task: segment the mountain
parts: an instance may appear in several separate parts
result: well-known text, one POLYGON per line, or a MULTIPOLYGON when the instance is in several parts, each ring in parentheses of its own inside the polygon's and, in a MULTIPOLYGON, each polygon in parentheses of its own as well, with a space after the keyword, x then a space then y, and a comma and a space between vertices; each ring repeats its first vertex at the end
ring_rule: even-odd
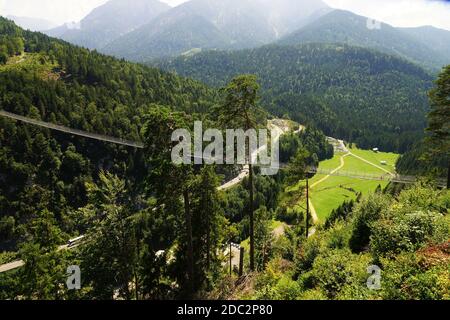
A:
POLYGON ((144 32, 140 29, 125 36, 113 42, 101 51, 119 57, 125 57, 130 60, 139 61, 145 61, 152 57, 159 57, 177 55, 189 50, 199 48, 203 49, 226 48, 230 45, 231 40, 224 35, 217 27, 207 20, 202 17, 195 14, 179 11, 176 15, 172 12, 159 18, 155 21, 147 25, 144 32))
POLYGON ((432 44, 422 40, 418 39, 418 36, 412 36, 411 33, 418 33, 414 30, 410 32, 396 28, 384 23, 380 24, 379 28, 368 28, 368 18, 354 14, 350 12, 341 10, 334 10, 318 19, 310 24, 285 37, 279 41, 279 44, 288 45, 292 45, 306 43, 342 43, 364 47, 373 48, 387 53, 394 54, 407 58, 412 61, 433 70, 437 70, 450 62, 450 56, 444 54, 432 44))
POLYGON ((161 15, 153 21, 132 32, 121 37, 107 46, 103 52, 132 60, 143 61, 158 57, 178 55, 193 49, 223 48, 236 49, 254 47, 269 43, 298 28, 313 15, 319 16, 319 12, 325 12, 328 8, 322 1, 312 0, 280 0, 276 2, 269 0, 191 0, 161 15))
POLYGON ((428 110, 427 92, 432 84, 432 78, 428 72, 407 60, 373 50, 345 45, 319 44, 306 44, 298 46, 270 46, 233 52, 219 51, 204 52, 161 62, 159 66, 167 70, 175 72, 183 76, 192 77, 213 86, 223 86, 237 74, 257 74, 262 87, 262 106, 271 113, 280 116, 287 116, 300 123, 315 125, 327 134, 353 142, 364 148, 378 147, 383 150, 403 152, 422 136, 425 125, 425 115, 428 110))
MULTIPOLYGON (((437 28, 430 26, 422 26, 424 27, 408 28, 402 28, 400 29, 410 36, 433 49, 442 55, 446 57, 450 57, 450 31, 437 28)), ((449 62, 450 58, 446 61, 449 62)))
POLYGON ((6 18, 13 20, 16 24, 24 29, 34 31, 45 31, 56 27, 56 24, 47 20, 38 18, 26 17, 22 17, 10 15, 9 14, 6 18))
POLYGON ((71 43, 92 49, 99 49, 121 36, 147 23, 160 14, 170 9, 170 6, 157 0, 134 0, 131 2, 128 0, 111 0, 95 9, 78 24, 67 24, 54 29, 47 32, 48 35, 58 37, 71 43))

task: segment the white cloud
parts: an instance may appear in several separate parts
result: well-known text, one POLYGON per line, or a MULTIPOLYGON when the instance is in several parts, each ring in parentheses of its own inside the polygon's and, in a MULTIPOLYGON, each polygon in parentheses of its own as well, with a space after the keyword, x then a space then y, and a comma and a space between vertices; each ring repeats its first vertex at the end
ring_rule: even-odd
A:
POLYGON ((14 15, 19 16, 41 18, 60 24, 71 21, 76 21, 80 20, 90 12, 94 8, 108 1, 109 0, 0 0, 0 15, 14 15))
MULTIPOLYGON (((428 0, 322 0, 332 7, 347 10, 385 22, 395 26, 412 26, 431 25, 450 30, 450 1, 428 0)), ((0 15, 6 15, 10 14, 13 15, 43 18, 57 23, 61 23, 71 21, 79 21, 94 8, 108 1, 109 0, 0 0, 0 15)), ((178 5, 188 0, 161 0, 173 6, 178 5)))
POLYGON ((426 0, 323 0, 329 5, 334 8, 343 9, 348 10, 361 15, 370 17, 398 27, 411 27, 429 25, 445 29, 450 30, 450 1, 426 0))
POLYGON ((187 1, 188 0, 162 0, 160 1, 168 3, 170 6, 174 6, 173 7, 178 5, 187 1))

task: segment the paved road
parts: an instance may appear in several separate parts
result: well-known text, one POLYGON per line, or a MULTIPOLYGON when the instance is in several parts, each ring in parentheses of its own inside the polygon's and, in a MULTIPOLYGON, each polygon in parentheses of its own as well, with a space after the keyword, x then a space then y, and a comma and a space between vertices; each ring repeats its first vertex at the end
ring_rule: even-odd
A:
POLYGON ((0 273, 1 273, 12 270, 18 268, 22 267, 25 264, 24 261, 20 260, 18 261, 16 261, 2 265, 0 267, 0 273))
MULTIPOLYGON (((219 191, 227 190, 241 183, 245 178, 249 176, 249 166, 245 165, 239 175, 230 181, 227 182, 218 188, 219 191)), ((268 128, 274 132, 275 132, 275 136, 271 138, 279 140, 281 136, 289 131, 289 126, 281 127, 279 123, 280 119, 276 119, 272 121, 269 121, 268 128)), ((253 158, 266 149, 268 145, 264 145, 256 150, 252 155, 253 158)), ((303 129, 301 128, 295 132, 299 132, 303 129)))

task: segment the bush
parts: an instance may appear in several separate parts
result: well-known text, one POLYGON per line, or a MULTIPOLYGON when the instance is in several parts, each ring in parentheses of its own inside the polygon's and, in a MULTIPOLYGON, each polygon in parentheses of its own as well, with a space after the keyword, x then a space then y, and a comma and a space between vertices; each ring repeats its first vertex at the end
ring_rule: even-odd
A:
POLYGON ((297 273, 300 274, 303 272, 311 270, 311 269, 316 258, 320 253, 320 249, 321 245, 319 237, 315 236, 300 244, 299 251, 296 260, 297 269, 297 273))
POLYGON ((6 53, 2 52, 0 52, 0 64, 2 65, 6 64, 6 63, 8 59, 8 55, 7 57, 6 53))
POLYGON ((424 257, 416 253, 404 253, 398 256, 393 260, 383 259, 384 271, 382 275, 382 288, 379 294, 382 299, 395 300, 399 299, 406 300, 428 300, 449 299, 450 295, 450 287, 448 279, 450 278, 449 261, 449 252, 441 253, 444 258, 441 262, 432 266, 426 266, 424 263, 424 257))
POLYGON ((353 213, 354 214, 352 235, 349 242, 350 247, 353 252, 361 252, 368 248, 371 232, 371 224, 382 216, 382 213, 386 211, 390 206, 391 200, 387 195, 374 194, 358 203, 356 206, 353 213))
POLYGON ((327 252, 316 259, 313 266, 312 274, 315 285, 321 289, 330 298, 334 298, 347 286, 356 286, 360 287, 365 286, 368 277, 367 268, 370 264, 370 260, 367 256, 355 255, 348 250, 333 250, 327 252))
POLYGON ((12 238, 15 232, 15 220, 13 216, 8 216, 0 219, 0 240, 6 240, 12 238))
POLYGON ((420 211, 411 213, 406 213, 401 210, 392 214, 392 215, 374 223, 372 228, 371 245, 372 254, 377 258, 387 255, 397 254, 403 251, 407 251, 411 252, 415 251, 428 242, 440 242, 445 240, 448 236, 448 225, 446 220, 440 213, 424 212, 420 211))

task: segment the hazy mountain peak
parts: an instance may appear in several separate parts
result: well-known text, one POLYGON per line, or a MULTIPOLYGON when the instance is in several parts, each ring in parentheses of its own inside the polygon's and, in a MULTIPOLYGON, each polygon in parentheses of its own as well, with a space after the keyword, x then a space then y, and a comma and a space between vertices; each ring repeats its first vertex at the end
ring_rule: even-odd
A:
POLYGON ((260 46, 271 42, 303 25, 307 19, 317 12, 329 8, 324 2, 315 0, 226 0, 190 0, 164 13, 148 24, 118 39, 105 48, 105 52, 134 60, 148 60, 156 57, 176 55, 196 48, 227 48, 236 49, 260 46), (190 20, 192 24, 188 24, 187 16, 196 17, 201 21, 190 20), (176 25, 183 25, 182 29, 176 25), (186 41, 186 37, 191 41, 186 41))
POLYGON ((96 8, 88 15, 74 28, 66 25, 49 31, 49 35, 60 37, 67 41, 90 48, 96 49, 100 49, 117 38, 149 22, 157 16, 171 8, 169 5, 157 0, 134 0, 131 2, 128 0, 111 0, 103 5, 96 8))

